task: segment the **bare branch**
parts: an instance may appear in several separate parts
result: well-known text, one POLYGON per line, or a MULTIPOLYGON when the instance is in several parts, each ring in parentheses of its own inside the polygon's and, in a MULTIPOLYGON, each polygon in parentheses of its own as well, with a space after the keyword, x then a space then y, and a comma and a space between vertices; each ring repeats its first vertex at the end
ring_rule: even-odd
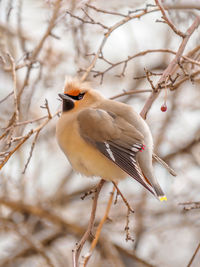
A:
POLYGON ((89 236, 91 233, 94 223, 96 211, 97 203, 99 194, 105 181, 102 178, 96 188, 96 190, 93 201, 92 209, 90 218, 87 229, 83 236, 79 242, 76 246, 76 248, 74 249, 72 254, 73 258, 73 265, 74 267, 78 267, 78 261, 82 248, 87 240, 89 236))
POLYGON ((25 174, 27 168, 32 156, 34 148, 40 132, 40 129, 37 133, 36 131, 35 137, 32 143, 30 151, 29 156, 26 163, 23 172, 22 170, 22 174, 25 174))
POLYGON ((156 87, 157 91, 153 91, 150 96, 147 100, 140 114, 145 120, 147 115, 147 114, 153 103, 158 96, 160 91, 159 89, 162 83, 165 82, 166 78, 174 73, 174 71, 183 53, 188 41, 193 33, 198 27, 200 23, 200 17, 196 17, 196 18, 192 24, 188 29, 186 32, 186 36, 183 39, 180 45, 175 57, 168 66, 163 73, 161 77, 158 82, 156 87))
POLYGON ((142 93, 149 93, 153 91, 148 89, 146 90, 136 90, 124 91, 123 93, 116 95, 112 97, 109 98, 112 99, 112 100, 123 96, 135 94, 142 93))
POLYGON ((40 131, 44 128, 49 121, 60 113, 60 111, 58 111, 50 118, 49 118, 43 123, 41 125, 30 131, 29 132, 29 133, 22 137, 19 138, 22 139, 16 146, 17 147, 15 147, 10 151, 9 152, 5 157, 0 164, 0 171, 2 168, 13 154, 28 140, 31 135, 40 131))
POLYGON ((192 264, 200 248, 200 243, 199 243, 193 255, 192 256, 192 257, 189 262, 187 266, 188 267, 190 267, 192 264))
POLYGON ((170 19, 166 14, 164 8, 162 4, 159 0, 155 0, 155 1, 157 5, 160 9, 161 12, 163 16, 164 21, 170 26, 175 33, 183 38, 187 37, 185 36, 187 35, 181 32, 181 31, 177 29, 170 19))
POLYGON ((84 258, 84 262, 83 266, 85 267, 87 264, 92 254, 92 253, 96 246, 99 239, 100 235, 103 225, 105 222, 108 216, 112 203, 113 197, 115 191, 115 187, 114 185, 112 192, 110 194, 110 198, 109 198, 105 213, 98 226, 97 229, 94 240, 93 240, 89 251, 87 255, 86 254, 84 258))
POLYGON ((163 1, 164 8, 167 9, 195 9, 200 10, 200 3, 198 1, 194 0, 186 1, 188 0, 175 1, 171 1, 167 0, 169 1, 163 1))
POLYGON ((7 96, 0 100, 0 104, 1 104, 5 101, 12 95, 13 95, 14 92, 12 92, 14 91, 10 92, 7 96))
POLYGON ((130 206, 128 202, 124 196, 119 189, 117 185, 117 184, 118 183, 112 182, 116 188, 117 190, 117 192, 121 197, 128 209, 130 211, 133 213, 134 213, 134 211, 130 206))
POLYGON ((142 12, 136 15, 134 15, 126 16, 125 18, 118 22, 108 29, 108 30, 104 35, 104 37, 91 63, 88 67, 85 72, 81 78, 81 82, 82 81, 86 80, 89 74, 95 65, 97 60, 99 56, 102 52, 102 50, 108 38, 111 34, 114 31, 118 28, 123 25, 129 21, 133 19, 139 18, 143 16, 152 12, 156 11, 156 9, 151 10, 147 11, 145 8, 142 12))
POLYGON ((17 100, 17 84, 16 71, 16 67, 14 59, 11 55, 12 54, 7 53, 9 54, 7 54, 11 63, 12 70, 13 84, 13 93, 14 97, 15 113, 15 121, 18 121, 19 119, 19 108, 17 100))
POLYGON ((176 172, 164 161, 154 153, 153 154, 153 158, 159 162, 162 166, 166 168, 171 175, 176 176, 177 176, 176 172))

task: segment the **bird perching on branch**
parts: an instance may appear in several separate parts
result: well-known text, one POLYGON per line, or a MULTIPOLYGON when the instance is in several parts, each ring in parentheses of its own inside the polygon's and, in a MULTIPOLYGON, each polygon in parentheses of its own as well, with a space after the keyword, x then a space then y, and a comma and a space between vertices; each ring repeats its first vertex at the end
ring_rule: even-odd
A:
POLYGON ((154 175, 152 162, 153 144, 151 132, 147 124, 140 115, 135 112, 131 106, 113 100, 105 99, 101 94, 94 90, 86 83, 80 82, 75 79, 71 80, 67 79, 65 84, 64 93, 59 94, 63 104, 61 117, 58 120, 56 133, 58 142, 62 150, 67 157, 74 170, 87 176, 98 176, 105 180, 110 181, 118 182, 129 176, 134 178, 161 201, 168 200, 163 192, 154 175))

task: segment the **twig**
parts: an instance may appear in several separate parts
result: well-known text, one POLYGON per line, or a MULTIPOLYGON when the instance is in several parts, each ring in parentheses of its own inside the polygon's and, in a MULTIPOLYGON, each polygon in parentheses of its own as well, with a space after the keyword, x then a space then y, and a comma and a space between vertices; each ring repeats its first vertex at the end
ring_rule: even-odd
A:
POLYGON ((200 66, 200 61, 197 61, 192 59, 187 56, 183 56, 184 59, 190 63, 194 64, 198 66, 200 66))
POLYGON ((25 42, 26 40, 24 37, 23 39, 22 23, 22 0, 19 0, 18 2, 17 23, 17 34, 19 39, 20 45, 22 49, 22 51, 26 52, 25 46, 25 42))
POLYGON ((130 209, 127 209, 126 221, 126 225, 124 231, 125 229, 126 235, 126 241, 132 240, 130 241, 134 242, 134 240, 130 235, 129 229, 130 231, 129 225, 130 219, 129 221, 130 213, 130 209))
POLYGON ((124 91, 123 93, 116 95, 112 97, 110 97, 111 100, 124 96, 129 95, 141 93, 148 93, 153 91, 149 89, 145 89, 147 90, 134 90, 124 91))
POLYGON ((42 106, 40 107, 46 109, 48 114, 48 118, 51 119, 52 117, 48 103, 48 101, 49 100, 45 99, 45 103, 44 106, 42 106))
POLYGON ((117 245, 115 245, 116 248, 122 253, 123 253, 130 258, 137 262, 142 264, 143 265, 147 267, 157 267, 154 265, 152 265, 146 261, 139 257, 132 251, 128 251, 121 247, 117 245))
MULTIPOLYGON (((157 53, 168 53, 174 55, 177 53, 172 50, 166 49, 149 49, 137 53, 131 56, 128 56, 127 59, 125 59, 115 63, 113 63, 107 60, 102 54, 102 51, 98 58, 104 61, 110 65, 102 71, 95 70, 91 70, 92 73, 94 73, 94 77, 103 76, 112 69, 118 67, 116 66, 124 65, 122 70, 121 74, 115 76, 120 77, 124 75, 125 68, 127 67, 127 63, 132 60, 136 58, 141 56, 145 56, 146 54, 157 53)), ((197 61, 190 58, 189 57, 189 52, 187 56, 182 55, 180 58, 183 59, 187 60, 188 63, 191 63, 199 66, 200 63, 197 61)), ((161 76, 163 74, 154 74, 150 72, 148 72, 148 76, 150 77, 152 75, 159 75, 161 76)), ((134 79, 144 78, 148 77, 146 75, 141 77, 137 77, 134 79)), ((80 71, 87 71, 82 69, 81 69, 80 71)), ((96 54, 92 54, 90 55, 94 55, 96 54)))
POLYGON ((90 195, 96 192, 97 190, 97 186, 93 187, 95 188, 89 188, 91 189, 85 192, 84 193, 81 197, 81 200, 83 200, 90 195))
POLYGON ((46 115, 41 117, 40 118, 32 119, 29 120, 16 123, 14 126, 20 126, 28 124, 31 124, 39 121, 45 119, 49 117, 50 116, 46 115))
POLYGON ((78 260, 83 246, 91 233, 92 228, 94 224, 95 217, 97 204, 99 194, 103 185, 105 181, 106 180, 101 179, 98 185, 97 186, 93 201, 92 209, 91 213, 90 218, 87 229, 83 236, 76 246, 74 250, 72 251, 73 267, 78 267, 78 260))
POLYGON ((158 96, 160 92, 159 88, 162 83, 165 82, 166 78, 171 75, 172 75, 183 53, 188 41, 193 33, 198 27, 200 23, 200 17, 196 17, 194 21, 191 26, 190 26, 186 32, 186 36, 183 39, 180 45, 175 57, 168 66, 163 73, 157 84, 156 88, 157 90, 152 92, 148 99, 147 100, 140 114, 145 120, 147 115, 147 114, 153 103, 158 96))
MULTIPOLYGON (((126 265, 124 259, 122 261, 122 258, 114 243, 112 239, 112 237, 110 241, 109 235, 105 234, 103 236, 102 234, 99 240, 98 247, 99 249, 97 250, 101 252, 103 262, 101 261, 100 265, 99 267, 103 265, 104 266, 120 267, 127 267, 127 263, 126 265), (105 261, 105 264, 102 263, 104 263, 105 261)), ((98 266, 98 262, 96 265, 98 266)), ((93 265, 95 265, 94 263, 93 265)))
POLYGON ((40 125, 34 129, 33 129, 27 134, 21 138, 20 136, 20 139, 22 139, 17 145, 15 148, 10 151, 9 152, 9 153, 4 159, 0 165, 0 171, 2 168, 13 154, 27 141, 32 134, 36 133, 46 126, 46 125, 49 121, 60 113, 60 111, 58 111, 50 118, 49 118, 44 122, 40 125))
POLYGON ((90 249, 88 253, 84 258, 84 260, 83 267, 87 267, 86 266, 92 254, 93 250, 94 250, 99 239, 100 235, 103 225, 105 222, 108 216, 112 203, 113 197, 115 190, 115 186, 113 186, 113 189, 110 195, 110 198, 109 198, 105 213, 98 226, 97 229, 94 240, 92 242, 90 249))
POLYGON ((30 245, 30 247, 34 249, 38 254, 42 256, 48 265, 48 266, 52 267, 56 267, 55 266, 52 262, 52 261, 46 252, 44 246, 43 247, 42 243, 35 239, 33 237, 24 226, 23 229, 19 228, 19 226, 20 225, 16 224, 14 225, 13 225, 16 232, 21 238, 25 240, 26 243, 30 245))
POLYGON ((191 1, 163 1, 164 8, 169 9, 196 9, 200 10, 200 5, 199 1, 193 0, 189 0, 191 1))
POLYGON ((155 0, 155 1, 161 12, 163 16, 164 21, 170 26, 175 33, 183 38, 187 37, 185 36, 187 35, 181 32, 181 31, 177 29, 170 19, 166 14, 164 8, 162 4, 159 0, 155 0))
POLYGON ((117 190, 117 192, 121 197, 128 209, 129 210, 133 213, 134 213, 134 211, 130 206, 128 202, 124 196, 119 189, 116 183, 114 182, 112 182, 117 190))
MULTIPOLYGON (((51 31, 52 31, 55 25, 57 19, 61 4, 61 0, 56 0, 54 7, 53 13, 48 25, 47 29, 44 34, 40 41, 33 51, 31 57, 30 56, 30 61, 34 62, 42 49, 47 38, 51 35, 51 31)), ((28 66, 25 79, 23 84, 18 95, 18 104, 20 103, 20 99, 26 86, 27 85, 29 80, 32 67, 32 63, 31 65, 28 65, 28 66)))
MULTIPOLYGON (((184 77, 180 80, 176 82, 173 86, 170 84, 168 85, 170 89, 170 90, 174 91, 173 90, 177 89, 180 85, 186 81, 190 80, 195 81, 197 80, 193 79, 200 74, 200 71, 196 71, 194 72, 189 75, 184 77)), ((197 79, 198 81, 198 78, 197 79)))
POLYGON ((64 230, 68 230, 67 229, 76 235, 79 235, 83 233, 83 228, 77 225, 69 223, 67 220, 56 214, 42 208, 43 207, 31 205, 23 203, 20 201, 14 201, 6 199, 3 197, 4 198, 0 198, 0 205, 4 205, 5 206, 13 211, 16 211, 24 214, 25 213, 30 214, 49 221, 57 226, 58 226, 64 230))
POLYGON ((183 205, 184 206, 183 210, 184 208, 184 211, 189 211, 195 209, 200 209, 200 202, 196 202, 198 201, 195 202, 191 202, 179 203, 179 205, 183 205))
POLYGON ((192 264, 200 248, 200 243, 199 243, 196 249, 189 262, 187 266, 188 267, 190 267, 192 264))
MULTIPOLYGON (((150 71, 149 72, 149 77, 152 76, 161 76, 162 74, 163 73, 158 73, 150 71)), ((147 78, 147 76, 145 75, 141 75, 143 76, 135 76, 134 79, 137 80, 147 78)))
MULTIPOLYGON (((177 53, 173 51, 168 49, 147 49, 149 50, 142 51, 135 54, 131 56, 128 56, 127 59, 119 61, 120 62, 113 63, 109 62, 109 65, 111 66, 107 67, 104 71, 97 71, 93 70, 92 72, 96 73, 95 75, 94 73, 94 77, 102 76, 109 71, 114 68, 122 64, 124 64, 124 67, 126 67, 128 62, 134 59, 135 58, 142 56, 145 56, 146 54, 155 53, 166 53, 175 54, 177 53)), ((102 57, 98 57, 108 63, 106 59, 105 58, 101 56, 102 57)), ((123 68, 122 72, 122 74, 124 70, 123 68)))
POLYGON ((33 134, 33 130, 31 130, 24 138, 21 142, 19 142, 15 148, 11 151, 8 152, 8 153, 3 160, 0 165, 0 171, 2 168, 13 154, 26 142, 26 139, 27 141, 32 134, 33 134))
POLYGON ((99 12, 110 15, 113 15, 125 17, 128 16, 117 12, 109 11, 101 9, 89 4, 86 4, 86 6, 96 11, 97 12, 99 12))
MULTIPOLYGON (((9 254, 3 259, 1 259, 0 264, 1 267, 3 267, 8 266, 12 261, 12 264, 16 263, 19 258, 24 258, 28 256, 33 256, 38 252, 37 249, 32 246, 31 245, 31 244, 26 242, 26 245, 24 245, 21 241, 20 245, 21 246, 17 245, 15 253, 9 254)), ((50 246, 55 241, 62 237, 63 237, 64 234, 62 229, 59 229, 54 231, 50 231, 46 229, 44 229, 33 235, 34 240, 36 238, 42 245, 43 246, 50 246)), ((7 223, 8 220, 6 220, 6 228, 8 224, 7 223)), ((2 222, 2 217, 1 220, 2 222)))
POLYGON ((171 175, 176 176, 177 176, 176 172, 163 160, 157 155, 154 153, 153 154, 153 158, 166 168, 171 175))
POLYGON ((98 25, 105 29, 108 29, 108 27, 103 24, 99 22, 94 21, 87 13, 83 8, 82 10, 85 14, 88 18, 89 16, 89 20, 86 20, 80 17, 73 14, 69 11, 66 11, 66 13, 70 15, 72 17, 80 21, 85 24, 91 24, 98 25))
POLYGON ((5 101, 12 95, 13 95, 14 92, 12 92, 14 91, 10 92, 7 96, 0 100, 0 104, 1 104, 5 101))
POLYGON ((147 11, 145 8, 141 13, 134 15, 127 16, 120 21, 118 22, 108 29, 109 30, 105 33, 100 45, 96 53, 95 54, 93 59, 91 63, 88 67, 83 75, 82 74, 81 81, 85 81, 87 78, 89 74, 95 65, 97 60, 99 56, 102 52, 102 50, 108 38, 111 34, 114 31, 118 28, 126 23, 131 20, 137 18, 139 18, 147 14, 155 11, 157 9, 154 9, 147 11))
POLYGON ((147 79, 149 83, 150 84, 153 91, 155 91, 156 90, 152 80, 150 79, 150 75, 151 73, 146 69, 144 69, 144 70, 146 74, 147 79))
POLYGON ((17 98, 17 85, 16 70, 15 60, 14 59, 10 53, 7 53, 8 56, 11 63, 12 72, 13 82, 13 91, 14 97, 15 113, 15 121, 18 121, 19 119, 19 108, 17 98))
POLYGON ((61 4, 61 0, 56 0, 54 6, 54 8, 52 16, 50 20, 46 31, 42 38, 34 50, 32 54, 31 59, 35 59, 37 57, 43 46, 45 41, 49 35, 50 35, 53 28, 54 28, 59 11, 61 4))
POLYGON ((25 174, 27 168, 32 156, 35 145, 40 132, 40 129, 38 132, 37 131, 34 139, 32 143, 30 151, 29 156, 26 163, 23 172, 22 170, 22 174, 25 174))

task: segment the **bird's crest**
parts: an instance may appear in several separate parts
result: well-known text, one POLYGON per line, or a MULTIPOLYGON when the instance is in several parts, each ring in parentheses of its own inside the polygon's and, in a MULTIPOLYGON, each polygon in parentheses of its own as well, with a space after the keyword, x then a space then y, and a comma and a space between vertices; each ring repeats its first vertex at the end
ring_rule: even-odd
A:
POLYGON ((66 77, 64 88, 64 93, 65 93, 72 96, 76 96, 78 95, 85 90, 89 90, 90 88, 89 84, 86 82, 82 82, 78 79, 76 78, 66 77))

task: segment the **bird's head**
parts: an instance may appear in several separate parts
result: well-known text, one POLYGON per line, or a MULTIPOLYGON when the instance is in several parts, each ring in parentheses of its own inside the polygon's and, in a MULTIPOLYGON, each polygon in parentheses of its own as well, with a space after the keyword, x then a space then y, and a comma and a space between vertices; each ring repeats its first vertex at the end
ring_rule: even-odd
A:
POLYGON ((99 93, 94 90, 91 89, 88 83, 84 82, 80 82, 79 80, 75 79, 71 79, 67 78, 65 82, 64 91, 64 93, 60 94, 58 94, 61 99, 62 99, 63 103, 63 112, 69 111, 72 110, 82 109, 88 107, 94 107, 102 97, 99 93))

